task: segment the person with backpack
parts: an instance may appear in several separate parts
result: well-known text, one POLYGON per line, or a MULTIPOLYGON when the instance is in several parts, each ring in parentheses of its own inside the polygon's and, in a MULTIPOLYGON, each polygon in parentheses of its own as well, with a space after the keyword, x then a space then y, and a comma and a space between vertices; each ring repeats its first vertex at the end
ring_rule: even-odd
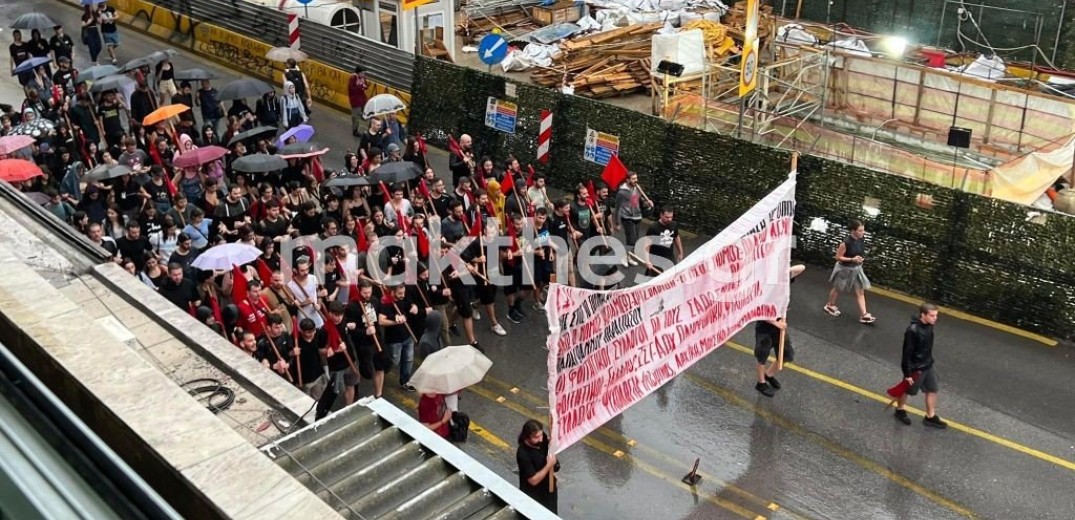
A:
POLYGON ((307 115, 311 113, 312 109, 312 102, 310 85, 304 72, 298 67, 297 62, 293 59, 287 59, 287 67, 284 71, 284 89, 287 93, 287 82, 294 84, 295 92, 305 105, 305 111, 307 115))

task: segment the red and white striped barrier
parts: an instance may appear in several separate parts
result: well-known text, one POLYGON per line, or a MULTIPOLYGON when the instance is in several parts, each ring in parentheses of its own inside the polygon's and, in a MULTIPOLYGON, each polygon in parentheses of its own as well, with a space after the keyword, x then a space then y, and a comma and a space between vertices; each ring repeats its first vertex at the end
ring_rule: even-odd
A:
POLYGON ((552 125, 552 112, 547 110, 542 110, 539 130, 537 154, 537 159, 543 164, 547 164, 548 160, 551 141, 552 125))
POLYGON ((288 14, 289 47, 294 50, 298 50, 300 48, 299 17, 295 14, 288 14))

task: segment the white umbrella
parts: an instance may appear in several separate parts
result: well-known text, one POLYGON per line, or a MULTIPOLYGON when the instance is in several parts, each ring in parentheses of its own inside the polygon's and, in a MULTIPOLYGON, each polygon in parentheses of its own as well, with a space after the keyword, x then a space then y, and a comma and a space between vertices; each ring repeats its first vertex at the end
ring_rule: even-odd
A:
POLYGON ((363 118, 368 119, 386 114, 398 112, 406 108, 405 104, 397 97, 391 94, 378 94, 368 100, 363 109, 363 118))
POLYGON ((293 59, 297 62, 302 62, 308 59, 308 55, 304 52, 300 50, 287 47, 274 47, 267 52, 266 57, 268 59, 275 62, 286 62, 290 59, 293 59))
POLYGON ((470 345, 446 347, 426 357, 423 363, 415 372, 409 381, 420 393, 452 394, 481 381, 491 366, 493 362, 479 351, 470 345))
POLYGON ((209 248, 197 257, 191 265, 196 268, 203 270, 228 270, 237 265, 242 265, 254 261, 263 253, 256 247, 239 243, 227 243, 209 248))

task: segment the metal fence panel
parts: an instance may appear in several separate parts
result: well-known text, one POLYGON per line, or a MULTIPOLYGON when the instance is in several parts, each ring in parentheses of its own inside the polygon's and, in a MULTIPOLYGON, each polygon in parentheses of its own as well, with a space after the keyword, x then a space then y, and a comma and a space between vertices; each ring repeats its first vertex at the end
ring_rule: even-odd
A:
MULTIPOLYGON (((371 79, 397 89, 410 92, 414 69, 413 55, 369 38, 300 18, 300 32, 302 36, 302 49, 314 59, 350 72, 357 65, 362 65, 371 79)), ((286 46, 287 24, 287 13, 241 0, 145 0, 155 5, 235 32, 275 46, 286 46)))

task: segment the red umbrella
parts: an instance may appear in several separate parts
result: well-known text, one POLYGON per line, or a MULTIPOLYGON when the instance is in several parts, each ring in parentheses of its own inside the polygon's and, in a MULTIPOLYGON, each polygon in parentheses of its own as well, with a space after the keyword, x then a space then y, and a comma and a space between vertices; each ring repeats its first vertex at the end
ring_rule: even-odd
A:
POLYGON ((9 182, 23 182, 45 174, 35 163, 26 160, 18 159, 5 159, 0 161, 0 179, 9 182))
POLYGON ((9 155, 21 149, 29 146, 35 142, 35 140, 32 136, 24 135, 10 135, 6 136, 0 137, 0 155, 9 155))
POLYGON ((219 159, 228 153, 228 149, 218 146, 207 146, 183 152, 173 160, 173 166, 179 168, 189 168, 194 167, 219 159))

